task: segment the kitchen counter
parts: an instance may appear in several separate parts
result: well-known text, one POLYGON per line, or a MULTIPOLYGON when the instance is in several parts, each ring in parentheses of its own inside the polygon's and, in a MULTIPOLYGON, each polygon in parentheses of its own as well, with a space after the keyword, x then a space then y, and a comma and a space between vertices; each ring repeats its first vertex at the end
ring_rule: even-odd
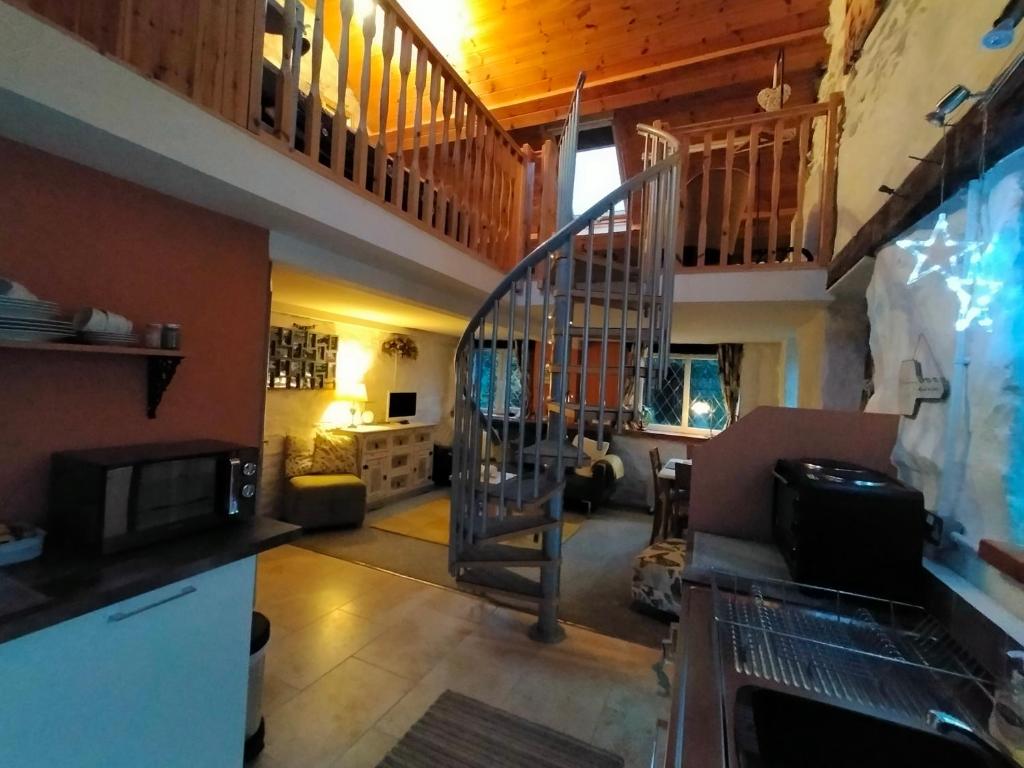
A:
POLYGON ((173 583, 255 555, 299 538, 302 528, 266 517, 259 517, 106 557, 86 558, 48 549, 41 558, 0 569, 0 644, 173 583))

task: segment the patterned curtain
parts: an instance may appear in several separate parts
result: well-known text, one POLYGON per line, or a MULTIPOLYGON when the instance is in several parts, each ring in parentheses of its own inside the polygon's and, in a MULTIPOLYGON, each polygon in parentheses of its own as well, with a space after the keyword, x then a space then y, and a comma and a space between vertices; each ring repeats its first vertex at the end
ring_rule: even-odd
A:
POLYGON ((728 425, 734 423, 738 418, 738 414, 740 390, 740 376, 743 348, 742 344, 719 344, 718 349, 718 360, 719 372, 728 418, 728 425))

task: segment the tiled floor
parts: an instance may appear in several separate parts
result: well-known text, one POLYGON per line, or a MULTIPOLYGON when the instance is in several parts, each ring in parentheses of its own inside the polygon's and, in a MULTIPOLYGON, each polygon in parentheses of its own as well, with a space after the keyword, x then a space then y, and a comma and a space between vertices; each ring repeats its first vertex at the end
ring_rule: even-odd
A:
POLYGON ((294 547, 283 547, 260 556, 257 580, 257 607, 272 620, 272 635, 266 665, 264 712, 267 722, 267 745, 257 768, 372 768, 445 688, 454 690, 623 755, 629 768, 648 767, 656 720, 667 716, 668 699, 659 695, 651 666, 658 659, 657 651, 569 626, 566 641, 554 646, 538 645, 525 637, 531 616, 495 607, 486 601, 294 547))

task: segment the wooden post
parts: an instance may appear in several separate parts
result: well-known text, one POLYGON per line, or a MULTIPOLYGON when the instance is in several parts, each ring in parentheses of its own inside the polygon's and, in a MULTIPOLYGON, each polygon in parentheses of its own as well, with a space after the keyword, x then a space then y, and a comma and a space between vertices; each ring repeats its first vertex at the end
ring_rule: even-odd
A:
POLYGON ((805 194, 807 178, 807 162, 809 145, 811 118, 806 116, 800 119, 798 146, 799 156, 798 160, 796 208, 792 224, 794 260, 798 262, 802 260, 802 255, 804 240, 804 214, 805 194))
POLYGON ((775 263, 779 261, 778 255, 779 215, 781 184, 781 164, 784 147, 784 137, 785 123, 784 119, 779 119, 774 124, 772 168, 771 196, 768 243, 768 257, 769 263, 775 263))
POLYGON ((705 262, 708 231, 708 221, 710 190, 710 184, 711 164, 713 148, 713 133, 709 131, 704 134, 701 195, 697 253, 698 259, 698 266, 704 266, 705 262))
POLYGON ((746 221, 744 251, 744 263, 748 265, 753 264, 753 251, 754 229, 757 203, 756 199, 758 160, 761 127, 759 123, 754 123, 750 128, 748 148, 748 176, 746 202, 746 221))
POLYGON ((720 258, 720 265, 727 265, 732 244, 731 217, 733 186, 733 173, 735 154, 735 128, 728 128, 726 135, 726 139, 722 210, 723 214, 721 225, 720 258))
POLYGON ((405 127, 407 115, 407 96, 409 77, 411 70, 412 52, 412 33, 404 27, 400 30, 402 35, 399 63, 400 83, 397 109, 396 142, 396 166, 392 189, 391 202, 401 209, 403 205, 403 188, 405 181, 405 127))
POLYGON ((346 109, 350 47, 350 33, 352 18, 354 14, 354 0, 340 0, 341 24, 338 58, 338 101, 332 125, 332 137, 331 158, 332 168, 337 178, 345 178, 348 131, 346 109))
POLYGON ((834 93, 830 95, 827 117, 827 127, 821 196, 819 206, 820 213, 819 252, 818 260, 821 265, 826 266, 831 262, 835 243, 836 219, 836 189, 839 145, 840 113, 843 101, 842 94, 834 93))
POLYGON ((323 45, 323 22, 324 0, 317 0, 315 11, 312 46, 312 65, 311 87, 307 105, 305 129, 306 153, 315 163, 319 163, 322 102, 320 91, 320 80, 323 45))
POLYGON ((278 73, 275 104, 275 133, 290 149, 294 144, 294 133, 298 92, 298 76, 299 72, 295 47, 295 35, 297 20, 297 0, 285 0, 283 19, 282 44, 282 56, 280 69, 278 73))
MULTIPOLYGON (((385 15, 381 46, 383 58, 376 147, 375 154, 375 172, 374 170, 376 193, 381 199, 385 199, 387 187, 388 152, 386 143, 390 94, 391 70, 393 57, 396 28, 396 18, 394 10, 388 9, 385 15)), ((400 180, 396 173, 392 183, 392 195, 400 180)))
POLYGON ((372 45, 376 30, 376 0, 370 0, 371 8, 364 17, 362 26, 363 36, 363 50, 360 85, 360 117, 356 133, 355 142, 354 174, 353 181, 362 189, 366 189, 368 168, 368 120, 371 77, 372 45))

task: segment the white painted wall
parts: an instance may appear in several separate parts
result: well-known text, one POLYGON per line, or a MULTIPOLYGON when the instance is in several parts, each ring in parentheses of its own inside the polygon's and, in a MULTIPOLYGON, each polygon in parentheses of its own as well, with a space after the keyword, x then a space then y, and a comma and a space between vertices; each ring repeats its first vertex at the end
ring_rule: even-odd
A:
MULTIPOLYGON (((1024 46, 1024 35, 1019 28, 1015 45, 995 52, 981 48, 980 40, 1006 3, 1002 0, 890 0, 853 70, 846 76, 842 72, 845 53, 845 31, 842 27, 847 1, 832 0, 829 35, 832 45, 829 68, 819 90, 822 98, 835 91, 845 91, 846 111, 839 159, 837 253, 887 199, 877 188, 883 183, 897 188, 917 164, 908 155, 925 156, 941 138, 941 130, 926 123, 924 117, 950 88, 960 83, 975 91, 984 90, 1024 46)), ((807 190, 818 190, 816 169, 807 190)), ((816 136, 816 156, 821 157, 820 136, 816 136)), ((816 209, 816 201, 808 198, 808 209, 816 209)))
POLYGON ((782 393, 780 389, 780 368, 782 364, 782 345, 778 343, 744 343, 743 348, 743 357, 741 367, 739 414, 741 418, 760 406, 782 406, 782 393))

